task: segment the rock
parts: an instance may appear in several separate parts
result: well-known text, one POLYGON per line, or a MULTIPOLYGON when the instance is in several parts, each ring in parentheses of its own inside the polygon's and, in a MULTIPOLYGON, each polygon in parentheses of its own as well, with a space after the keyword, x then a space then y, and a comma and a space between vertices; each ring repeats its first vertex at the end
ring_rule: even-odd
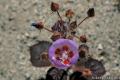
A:
POLYGON ((103 50, 103 45, 102 44, 98 44, 98 48, 97 46, 98 50, 103 50))

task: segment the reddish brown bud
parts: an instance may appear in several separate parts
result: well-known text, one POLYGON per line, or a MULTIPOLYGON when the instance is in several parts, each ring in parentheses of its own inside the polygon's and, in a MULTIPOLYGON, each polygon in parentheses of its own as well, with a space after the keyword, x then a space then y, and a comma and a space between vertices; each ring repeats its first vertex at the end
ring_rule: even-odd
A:
POLYGON ((38 29, 43 29, 44 27, 43 22, 38 22, 36 23, 32 23, 31 25, 38 29))
POLYGON ((69 8, 66 12, 65 16, 68 18, 72 18, 74 14, 74 12, 70 9, 69 8))
POLYGON ((95 15, 95 13, 94 8, 90 8, 87 13, 88 17, 94 17, 95 15))
POLYGON ((61 33, 56 31, 55 31, 52 36, 51 38, 54 42, 55 41, 60 38, 61 38, 61 33))
POLYGON ((76 28, 77 28, 77 21, 74 21, 70 23, 70 29, 72 30, 76 28))
POLYGON ((44 26, 43 22, 38 22, 39 29, 43 29, 44 26))
POLYGON ((83 36, 80 36, 80 41, 84 43, 88 42, 87 41, 87 39, 85 35, 81 35, 83 36))
POLYGON ((79 52, 79 57, 81 58, 85 58, 87 53, 89 52, 89 47, 87 45, 83 44, 81 45, 80 45, 78 50, 79 52))
POLYGON ((56 10, 57 12, 59 8, 59 4, 52 2, 51 5, 51 10, 55 12, 56 10))

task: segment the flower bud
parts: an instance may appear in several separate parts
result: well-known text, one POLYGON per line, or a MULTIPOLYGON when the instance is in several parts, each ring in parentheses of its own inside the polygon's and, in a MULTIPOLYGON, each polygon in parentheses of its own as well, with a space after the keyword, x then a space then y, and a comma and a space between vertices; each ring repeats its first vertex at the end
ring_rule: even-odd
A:
POLYGON ((67 16, 65 17, 72 18, 74 14, 74 13, 71 9, 69 9, 67 10, 65 15, 67 16))
POLYGON ((87 41, 87 39, 85 35, 81 35, 80 37, 80 41, 84 43, 88 42, 87 41))
POLYGON ((87 13, 88 17, 94 17, 95 15, 95 13, 94 8, 90 8, 87 13))
POLYGON ((61 38, 61 33, 56 31, 55 31, 51 37, 52 41, 56 41, 56 40, 61 38))
POLYGON ((52 2, 51 5, 51 10, 55 12, 58 11, 59 7, 59 4, 52 2))
POLYGON ((31 26, 33 26, 38 29, 43 29, 44 25, 43 26, 43 22, 38 22, 36 23, 32 23, 31 26))

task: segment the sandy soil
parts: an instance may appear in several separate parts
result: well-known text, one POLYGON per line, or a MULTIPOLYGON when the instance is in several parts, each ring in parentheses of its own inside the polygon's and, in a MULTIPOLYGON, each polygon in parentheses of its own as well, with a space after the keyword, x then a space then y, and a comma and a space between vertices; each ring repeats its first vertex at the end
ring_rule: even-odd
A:
POLYGON ((77 35, 86 34, 92 42, 88 42, 88 44, 91 49, 90 50, 90 54, 94 56, 93 57, 103 61, 107 71, 106 75, 111 75, 115 76, 119 75, 120 76, 120 28, 120 1, 118 0, 0 0, 0 80, 36 80, 40 77, 44 75, 48 68, 37 68, 31 65, 30 60, 29 62, 30 57, 29 52, 29 46, 30 46, 36 43, 37 41, 42 40, 46 40, 51 41, 50 38, 50 33, 44 30, 40 32, 40 31, 30 26, 31 22, 34 21, 40 20, 44 21, 46 25, 50 28, 55 22, 58 18, 55 13, 51 15, 50 5, 51 1, 53 1, 57 2, 61 5, 60 14, 64 17, 62 18, 66 19, 64 15, 65 11, 70 8, 74 10, 76 15, 73 19, 78 19, 78 21, 82 20, 86 15, 86 12, 89 8, 94 7, 95 9, 96 15, 95 17, 85 21, 77 30, 77 35), (101 45, 102 46, 102 50, 98 50, 98 49, 101 45))

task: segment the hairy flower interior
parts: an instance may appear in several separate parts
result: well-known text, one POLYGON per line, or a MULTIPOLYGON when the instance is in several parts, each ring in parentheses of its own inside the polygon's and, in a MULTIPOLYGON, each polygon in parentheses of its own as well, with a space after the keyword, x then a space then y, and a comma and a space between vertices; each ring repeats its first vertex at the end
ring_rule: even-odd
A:
POLYGON ((56 49, 55 52, 55 57, 54 55, 55 59, 56 60, 57 60, 61 62, 62 64, 66 65, 70 64, 70 59, 74 56, 73 51, 70 50, 69 46, 65 45, 64 45, 61 47, 56 49))

